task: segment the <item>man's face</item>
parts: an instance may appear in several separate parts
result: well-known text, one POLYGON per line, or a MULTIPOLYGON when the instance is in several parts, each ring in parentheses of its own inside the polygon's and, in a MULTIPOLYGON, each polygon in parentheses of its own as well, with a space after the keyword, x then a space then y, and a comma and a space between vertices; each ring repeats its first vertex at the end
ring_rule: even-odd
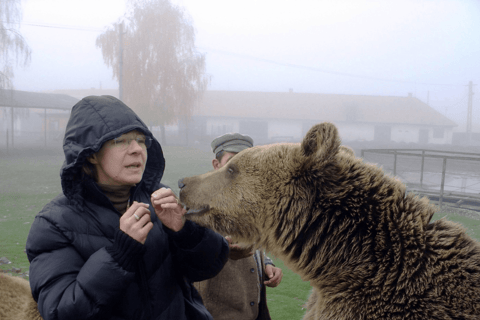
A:
POLYGON ((236 153, 229 152, 225 152, 222 158, 221 157, 221 161, 219 161, 216 159, 214 159, 212 163, 215 170, 222 168, 236 153))

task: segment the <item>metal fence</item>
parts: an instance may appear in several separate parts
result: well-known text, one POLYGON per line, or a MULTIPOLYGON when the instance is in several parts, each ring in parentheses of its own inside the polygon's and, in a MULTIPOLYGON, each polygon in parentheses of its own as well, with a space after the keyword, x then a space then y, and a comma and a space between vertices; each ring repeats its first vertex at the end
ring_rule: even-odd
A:
POLYGON ((365 162, 372 162, 381 165, 386 172, 390 172, 404 182, 409 190, 421 195, 425 195, 430 198, 437 198, 441 207, 444 201, 454 202, 457 206, 468 205, 480 207, 480 153, 471 153, 447 151, 424 149, 362 149, 361 155, 365 162))

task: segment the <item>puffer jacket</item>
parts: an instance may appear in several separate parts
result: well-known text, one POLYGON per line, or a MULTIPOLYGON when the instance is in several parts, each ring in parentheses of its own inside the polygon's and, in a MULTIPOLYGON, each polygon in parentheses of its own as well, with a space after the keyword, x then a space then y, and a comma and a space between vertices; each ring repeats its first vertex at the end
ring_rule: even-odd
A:
POLYGON ((67 126, 64 143, 65 161, 60 172, 63 192, 44 207, 36 217, 29 233, 26 246, 30 267, 30 281, 33 297, 38 303, 39 311, 45 320, 58 319, 212 319, 191 283, 213 277, 220 271, 228 258, 228 245, 223 237, 190 221, 178 232, 173 232, 162 225, 151 206, 151 220, 154 226, 143 245, 129 237, 119 229, 119 213, 93 180, 81 178, 81 168, 86 158, 100 149, 103 143, 132 130, 138 130, 154 140, 148 151, 148 157, 142 181, 132 188, 130 201, 149 203, 151 193, 164 185, 160 183, 166 162, 160 145, 137 115, 117 98, 106 96, 91 96, 83 99, 74 106, 67 126))

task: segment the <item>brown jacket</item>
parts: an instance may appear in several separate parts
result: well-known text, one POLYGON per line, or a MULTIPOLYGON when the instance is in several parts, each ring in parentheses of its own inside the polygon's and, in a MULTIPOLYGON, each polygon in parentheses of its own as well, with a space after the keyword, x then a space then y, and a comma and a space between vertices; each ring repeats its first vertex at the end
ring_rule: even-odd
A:
POLYGON ((200 282, 193 283, 199 292, 207 309, 212 315, 214 320, 271 320, 266 301, 266 289, 263 283, 266 279, 265 274, 265 269, 264 254, 261 252, 256 255, 261 257, 262 279, 260 280, 256 261, 253 256, 238 260, 229 259, 220 273, 213 278, 200 282))

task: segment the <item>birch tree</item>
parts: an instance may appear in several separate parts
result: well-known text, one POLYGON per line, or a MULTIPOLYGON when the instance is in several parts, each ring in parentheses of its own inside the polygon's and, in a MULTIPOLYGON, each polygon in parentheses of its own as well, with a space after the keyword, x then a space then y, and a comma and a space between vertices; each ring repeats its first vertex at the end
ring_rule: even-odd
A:
POLYGON ((122 21, 117 22, 98 37, 96 43, 97 47, 101 48, 105 63, 113 69, 113 77, 119 80, 123 78, 123 101, 131 107, 150 125, 159 125, 162 129, 162 143, 166 143, 164 125, 178 123, 178 121, 187 122, 192 114, 193 107, 208 85, 209 77, 205 73, 205 55, 198 52, 195 47, 195 30, 191 20, 185 11, 181 7, 174 5, 168 0, 130 0, 129 9, 122 21), (124 70, 121 76, 118 70, 124 70), (120 38, 124 42, 120 46, 120 38), (122 47, 123 55, 119 54, 122 47), (122 68, 118 67, 122 62, 122 68))
POLYGON ((12 80, 14 76, 14 66, 26 66, 30 61, 31 51, 25 40, 17 29, 20 23, 22 17, 21 4, 21 0, 1 0, 0 3, 0 89, 10 89, 12 86, 12 80))

